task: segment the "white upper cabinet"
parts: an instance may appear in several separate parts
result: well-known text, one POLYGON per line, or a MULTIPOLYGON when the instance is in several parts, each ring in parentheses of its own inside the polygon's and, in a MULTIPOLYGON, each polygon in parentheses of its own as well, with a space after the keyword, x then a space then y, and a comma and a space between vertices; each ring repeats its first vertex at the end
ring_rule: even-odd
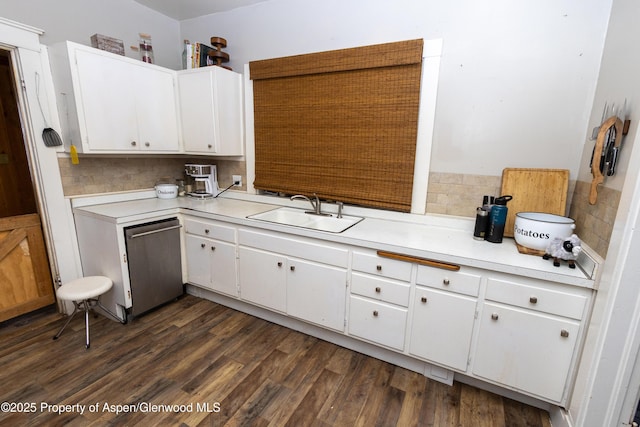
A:
POLYGON ((198 154, 232 156, 238 156, 243 155, 244 139, 243 129, 242 82, 242 75, 219 67, 212 67, 203 68, 178 72, 179 104, 180 108, 184 149, 187 154, 198 154))
POLYGON ((125 152, 180 153, 180 139, 178 129, 177 98, 175 88, 175 71, 152 65, 71 42, 66 42, 51 47, 51 61, 64 140, 67 150, 71 144, 81 153, 120 153, 125 152))

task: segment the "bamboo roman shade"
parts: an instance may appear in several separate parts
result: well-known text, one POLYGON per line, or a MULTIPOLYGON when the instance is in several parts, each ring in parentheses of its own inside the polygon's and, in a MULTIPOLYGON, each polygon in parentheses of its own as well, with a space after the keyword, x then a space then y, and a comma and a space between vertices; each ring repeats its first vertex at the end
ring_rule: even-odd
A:
POLYGON ((255 188, 289 194, 317 194, 320 198, 401 211, 410 211, 411 203, 418 117, 423 40, 415 40, 251 62, 250 68, 254 97, 255 163, 255 188))

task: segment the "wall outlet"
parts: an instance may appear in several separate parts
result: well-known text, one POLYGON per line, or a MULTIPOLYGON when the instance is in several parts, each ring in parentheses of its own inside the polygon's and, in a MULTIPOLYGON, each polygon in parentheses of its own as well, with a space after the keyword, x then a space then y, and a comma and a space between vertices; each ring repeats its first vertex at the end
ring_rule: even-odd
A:
POLYGON ((242 185, 242 176, 240 175, 232 175, 232 179, 234 186, 239 187, 243 186, 242 185))

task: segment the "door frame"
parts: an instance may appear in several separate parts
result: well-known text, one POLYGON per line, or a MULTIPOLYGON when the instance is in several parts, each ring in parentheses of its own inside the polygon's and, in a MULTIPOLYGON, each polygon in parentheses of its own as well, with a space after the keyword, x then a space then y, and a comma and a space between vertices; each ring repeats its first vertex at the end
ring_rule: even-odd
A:
MULTIPOLYGON (((82 272, 70 200, 65 198, 58 160, 59 154, 63 155, 63 147, 47 147, 44 143, 41 130, 47 125, 55 129, 61 129, 55 98, 55 92, 47 48, 40 44, 39 37, 43 34, 42 30, 0 17, 0 48, 10 52, 14 76, 17 87, 16 92, 24 142, 30 168, 45 240, 54 287, 57 288, 60 284, 82 276, 82 272), (42 109, 48 120, 46 124, 38 103, 36 84, 39 84, 39 93, 42 109)), ((60 305, 61 310, 66 312, 66 305, 60 305)))

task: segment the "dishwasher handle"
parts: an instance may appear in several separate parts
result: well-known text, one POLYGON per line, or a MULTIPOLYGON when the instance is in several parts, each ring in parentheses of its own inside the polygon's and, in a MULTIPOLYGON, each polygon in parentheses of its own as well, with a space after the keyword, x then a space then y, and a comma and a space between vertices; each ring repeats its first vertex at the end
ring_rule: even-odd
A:
POLYGON ((177 226, 173 226, 159 229, 146 232, 139 233, 130 235, 129 238, 133 238, 142 237, 144 236, 167 231, 180 228, 183 226, 181 225, 175 225, 177 226))

